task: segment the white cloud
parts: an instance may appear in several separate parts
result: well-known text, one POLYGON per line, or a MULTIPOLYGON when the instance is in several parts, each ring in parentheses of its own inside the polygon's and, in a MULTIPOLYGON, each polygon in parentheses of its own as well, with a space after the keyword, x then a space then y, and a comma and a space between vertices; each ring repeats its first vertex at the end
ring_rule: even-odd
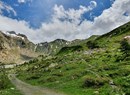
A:
POLYGON ((18 3, 21 3, 32 2, 32 0, 18 0, 18 3))
POLYGON ((54 16, 53 14, 52 19, 50 23, 43 23, 41 29, 40 27, 40 31, 43 31, 42 35, 44 35, 44 40, 48 40, 49 41, 59 38, 70 40, 77 39, 75 38, 80 38, 80 39, 88 37, 88 36, 83 34, 86 33, 82 31, 81 26, 82 25, 79 25, 81 21, 82 17, 83 14, 94 9, 97 5, 95 1, 91 1, 89 6, 88 7, 84 6, 80 6, 78 10, 72 9, 65 10, 63 6, 62 5, 60 6, 55 5, 54 8, 54 16))
POLYGON ((90 7, 93 8, 95 8, 97 5, 96 1, 91 1, 90 3, 90 7))
POLYGON ((1 1, 0 2, 0 14, 2 15, 3 14, 3 10, 5 10, 9 13, 13 12, 13 13, 16 17, 17 14, 15 10, 10 6, 1 1))
POLYGON ((128 15, 130 8, 130 0, 116 0, 113 4, 111 8, 104 10, 102 14, 100 15, 101 16, 95 17, 94 21, 90 21, 86 20, 82 21, 82 23, 79 22, 81 22, 82 14, 83 14, 88 11, 91 10, 97 6, 98 5, 94 2, 96 1, 91 1, 91 5, 87 7, 81 6, 80 6, 79 10, 69 9, 70 10, 65 10, 63 6, 56 6, 54 7, 55 13, 51 22, 49 23, 43 23, 42 26, 41 30, 43 30, 43 34, 45 38, 46 37, 45 39, 49 40, 53 40, 57 38, 63 38, 69 40, 71 40, 79 38, 83 39, 91 36, 92 35, 100 35, 106 33, 119 26, 129 21, 130 21, 130 15, 128 15), (59 18, 66 18, 68 19, 64 21, 59 20, 59 18), (125 16, 123 15, 126 11, 128 16, 125 16), (69 19, 73 20, 72 21, 68 20, 69 19), (91 7, 91 8, 88 7, 92 6, 91 7))
POLYGON ((99 34, 97 35, 106 33, 119 26, 129 21, 130 21, 130 0, 116 0, 113 4, 111 8, 104 10, 102 14, 100 16, 96 17, 95 18, 93 22, 92 21, 84 20, 81 24, 82 14, 84 14, 86 12, 90 11, 98 5, 93 1, 89 4, 91 5, 87 7, 83 6, 80 6, 78 10, 72 9, 65 10, 63 6, 62 5, 60 6, 55 5, 54 8, 54 13, 50 22, 47 23, 43 22, 41 28, 40 28, 36 30, 30 28, 28 23, 24 21, 20 21, 5 17, 4 16, 0 16, 0 29, 3 30, 13 30, 17 32, 18 33, 22 33, 27 35, 30 40, 34 42, 51 41, 58 38, 62 38, 67 40, 71 40, 80 38, 83 39, 88 37, 92 35, 99 34), (123 15, 123 14, 127 12, 127 16, 123 15))
POLYGON ((61 5, 59 6, 55 5, 54 8, 54 14, 52 20, 53 21, 58 20, 62 20, 60 19, 65 20, 69 21, 67 22, 72 21, 71 23, 78 23, 76 24, 80 23, 82 15, 87 12, 93 10, 97 5, 95 1, 91 1, 90 4, 91 5, 87 7, 80 5, 79 9, 77 10, 70 8, 69 10, 65 10, 63 6, 61 5))
POLYGON ((34 30, 30 28, 29 29, 29 24, 28 23, 24 21, 20 21, 16 20, 6 17, 5 17, 1 15, 0 16, 0 30, 3 31, 16 31, 17 33, 21 33, 27 35, 28 37, 31 41, 35 41, 36 40, 37 42, 37 34, 39 33, 35 32, 35 30, 34 30))
POLYGON ((94 33, 98 34, 102 34, 108 32, 113 29, 125 23, 130 21, 130 14, 127 16, 122 15, 124 14, 124 13, 129 11, 130 9, 130 5, 129 7, 130 3, 130 0, 116 0, 112 6, 112 7, 108 9, 103 11, 103 12, 100 16, 95 18, 94 21, 94 23, 92 29, 92 30, 96 31, 94 33))
POLYGON ((24 3, 26 1, 24 0, 18 0, 19 3, 24 3))

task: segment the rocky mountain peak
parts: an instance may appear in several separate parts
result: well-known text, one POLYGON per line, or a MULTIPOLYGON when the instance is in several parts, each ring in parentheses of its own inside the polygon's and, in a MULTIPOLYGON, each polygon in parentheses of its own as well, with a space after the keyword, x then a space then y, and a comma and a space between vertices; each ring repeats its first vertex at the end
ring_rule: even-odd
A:
POLYGON ((6 63, 18 63, 25 60, 35 57, 37 55, 34 51, 35 44, 34 44, 28 40, 26 36, 22 34, 17 34, 13 31, 1 32, 0 30, 0 61, 6 63))

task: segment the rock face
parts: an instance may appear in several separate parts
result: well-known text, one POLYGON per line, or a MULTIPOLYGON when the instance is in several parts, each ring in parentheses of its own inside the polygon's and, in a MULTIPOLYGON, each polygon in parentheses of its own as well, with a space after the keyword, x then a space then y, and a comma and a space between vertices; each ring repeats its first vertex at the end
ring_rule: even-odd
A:
POLYGON ((17 34, 13 31, 9 31, 11 32, 5 32, 7 33, 0 32, 0 62, 9 63, 20 63, 22 62, 30 59, 37 56, 37 53, 34 52, 35 44, 34 44, 28 40, 26 36, 22 34, 17 34))
POLYGON ((36 45, 35 50, 37 52, 43 52, 45 54, 55 54, 63 47, 70 44, 70 42, 62 39, 58 39, 51 42, 48 42, 40 43, 36 45))
POLYGON ((15 34, 11 35, 13 34, 8 35, 1 32, 0 33, 0 46, 5 49, 9 49, 18 47, 19 48, 24 48, 34 51, 35 44, 34 44, 28 40, 26 36, 22 34, 15 34))

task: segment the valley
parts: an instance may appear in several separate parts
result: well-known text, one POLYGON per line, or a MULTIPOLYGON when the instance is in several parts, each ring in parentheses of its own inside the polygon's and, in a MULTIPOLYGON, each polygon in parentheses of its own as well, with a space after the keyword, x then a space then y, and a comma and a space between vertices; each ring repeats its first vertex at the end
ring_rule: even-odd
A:
MULTIPOLYGON (((31 43, 31 47, 30 44, 25 44, 25 47, 21 49, 22 53, 27 54, 22 57, 26 57, 23 59, 30 59, 27 61, 25 60, 24 64, 18 65, 12 68, 8 68, 6 69, 1 67, 2 71, 0 71, 5 73, 0 75, 3 76, 9 81, 8 77, 7 79, 8 74, 16 74, 16 77, 14 76, 11 77, 15 78, 10 80, 14 81, 18 82, 20 80, 20 84, 21 84, 25 85, 22 87, 26 87, 29 83, 29 88, 30 88, 34 89, 34 94, 37 88, 37 87, 51 89, 64 93, 67 95, 129 95, 130 93, 130 89, 129 91, 130 85, 130 37, 129 39, 130 31, 130 22, 121 26, 106 34, 100 36, 96 36, 96 35, 84 40, 66 41, 62 39, 58 39, 54 41, 50 42, 41 43, 36 45, 31 43), (29 49, 28 53, 24 53, 22 50, 29 49), (37 55, 38 56, 33 57, 32 58, 33 53, 37 55), (32 88, 32 84, 33 86, 35 88, 32 88)), ((51 91, 49 90, 49 94, 46 95, 60 95, 56 93, 50 93, 51 91)), ((4 47, 7 49, 0 48, 2 49, 1 51, 5 50, 9 50, 8 49, 5 44, 4 47)), ((2 95, 7 95, 3 89, 2 90, 2 95)), ((24 94, 27 95, 35 95, 33 94, 24 94)), ((43 94, 36 94, 39 95, 45 95, 43 94)), ((13 48, 17 46, 14 45, 13 48)), ((13 94, 8 94, 11 95, 15 95, 13 94)), ((17 95, 21 95, 19 94, 14 94, 17 95)), ((16 86, 16 88, 20 88, 18 87, 16 86)), ((17 89, 18 93, 20 93, 17 89)), ((45 93, 47 93, 46 91, 45 89, 45 93)))

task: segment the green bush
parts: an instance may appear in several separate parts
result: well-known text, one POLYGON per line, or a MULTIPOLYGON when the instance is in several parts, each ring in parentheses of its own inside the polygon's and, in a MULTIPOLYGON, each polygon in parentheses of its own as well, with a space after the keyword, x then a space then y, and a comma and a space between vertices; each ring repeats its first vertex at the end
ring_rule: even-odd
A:
POLYGON ((97 88, 102 86, 105 85, 106 81, 107 83, 108 81, 109 80, 104 78, 98 77, 85 76, 84 78, 83 76, 83 83, 82 87, 92 87, 97 88))
POLYGON ((121 51, 125 53, 126 54, 130 53, 130 45, 126 39, 125 39, 121 41, 121 51))
POLYGON ((57 76, 52 76, 50 77, 49 77, 45 80, 48 82, 55 82, 57 80, 57 76))
POLYGON ((92 41, 88 41, 87 43, 87 47, 90 49, 99 48, 98 44, 96 42, 92 41))
POLYGON ((5 75, 0 75, 1 79, 0 77, 0 89, 5 89, 9 87, 9 80, 7 76, 5 75))
POLYGON ((9 84, 10 82, 6 74, 4 66, 0 63, 0 90, 3 89, 5 89, 9 87, 9 84))
POLYGON ((67 47, 63 47, 57 54, 57 55, 62 54, 70 53, 73 52, 78 51, 76 52, 84 50, 83 49, 83 47, 79 45, 76 46, 67 47))
POLYGON ((129 61, 130 60, 129 55, 130 57, 130 45, 128 40, 127 39, 123 39, 120 44, 122 45, 120 47, 122 54, 117 56, 116 61, 116 62, 120 62, 124 60, 127 61, 129 61))

